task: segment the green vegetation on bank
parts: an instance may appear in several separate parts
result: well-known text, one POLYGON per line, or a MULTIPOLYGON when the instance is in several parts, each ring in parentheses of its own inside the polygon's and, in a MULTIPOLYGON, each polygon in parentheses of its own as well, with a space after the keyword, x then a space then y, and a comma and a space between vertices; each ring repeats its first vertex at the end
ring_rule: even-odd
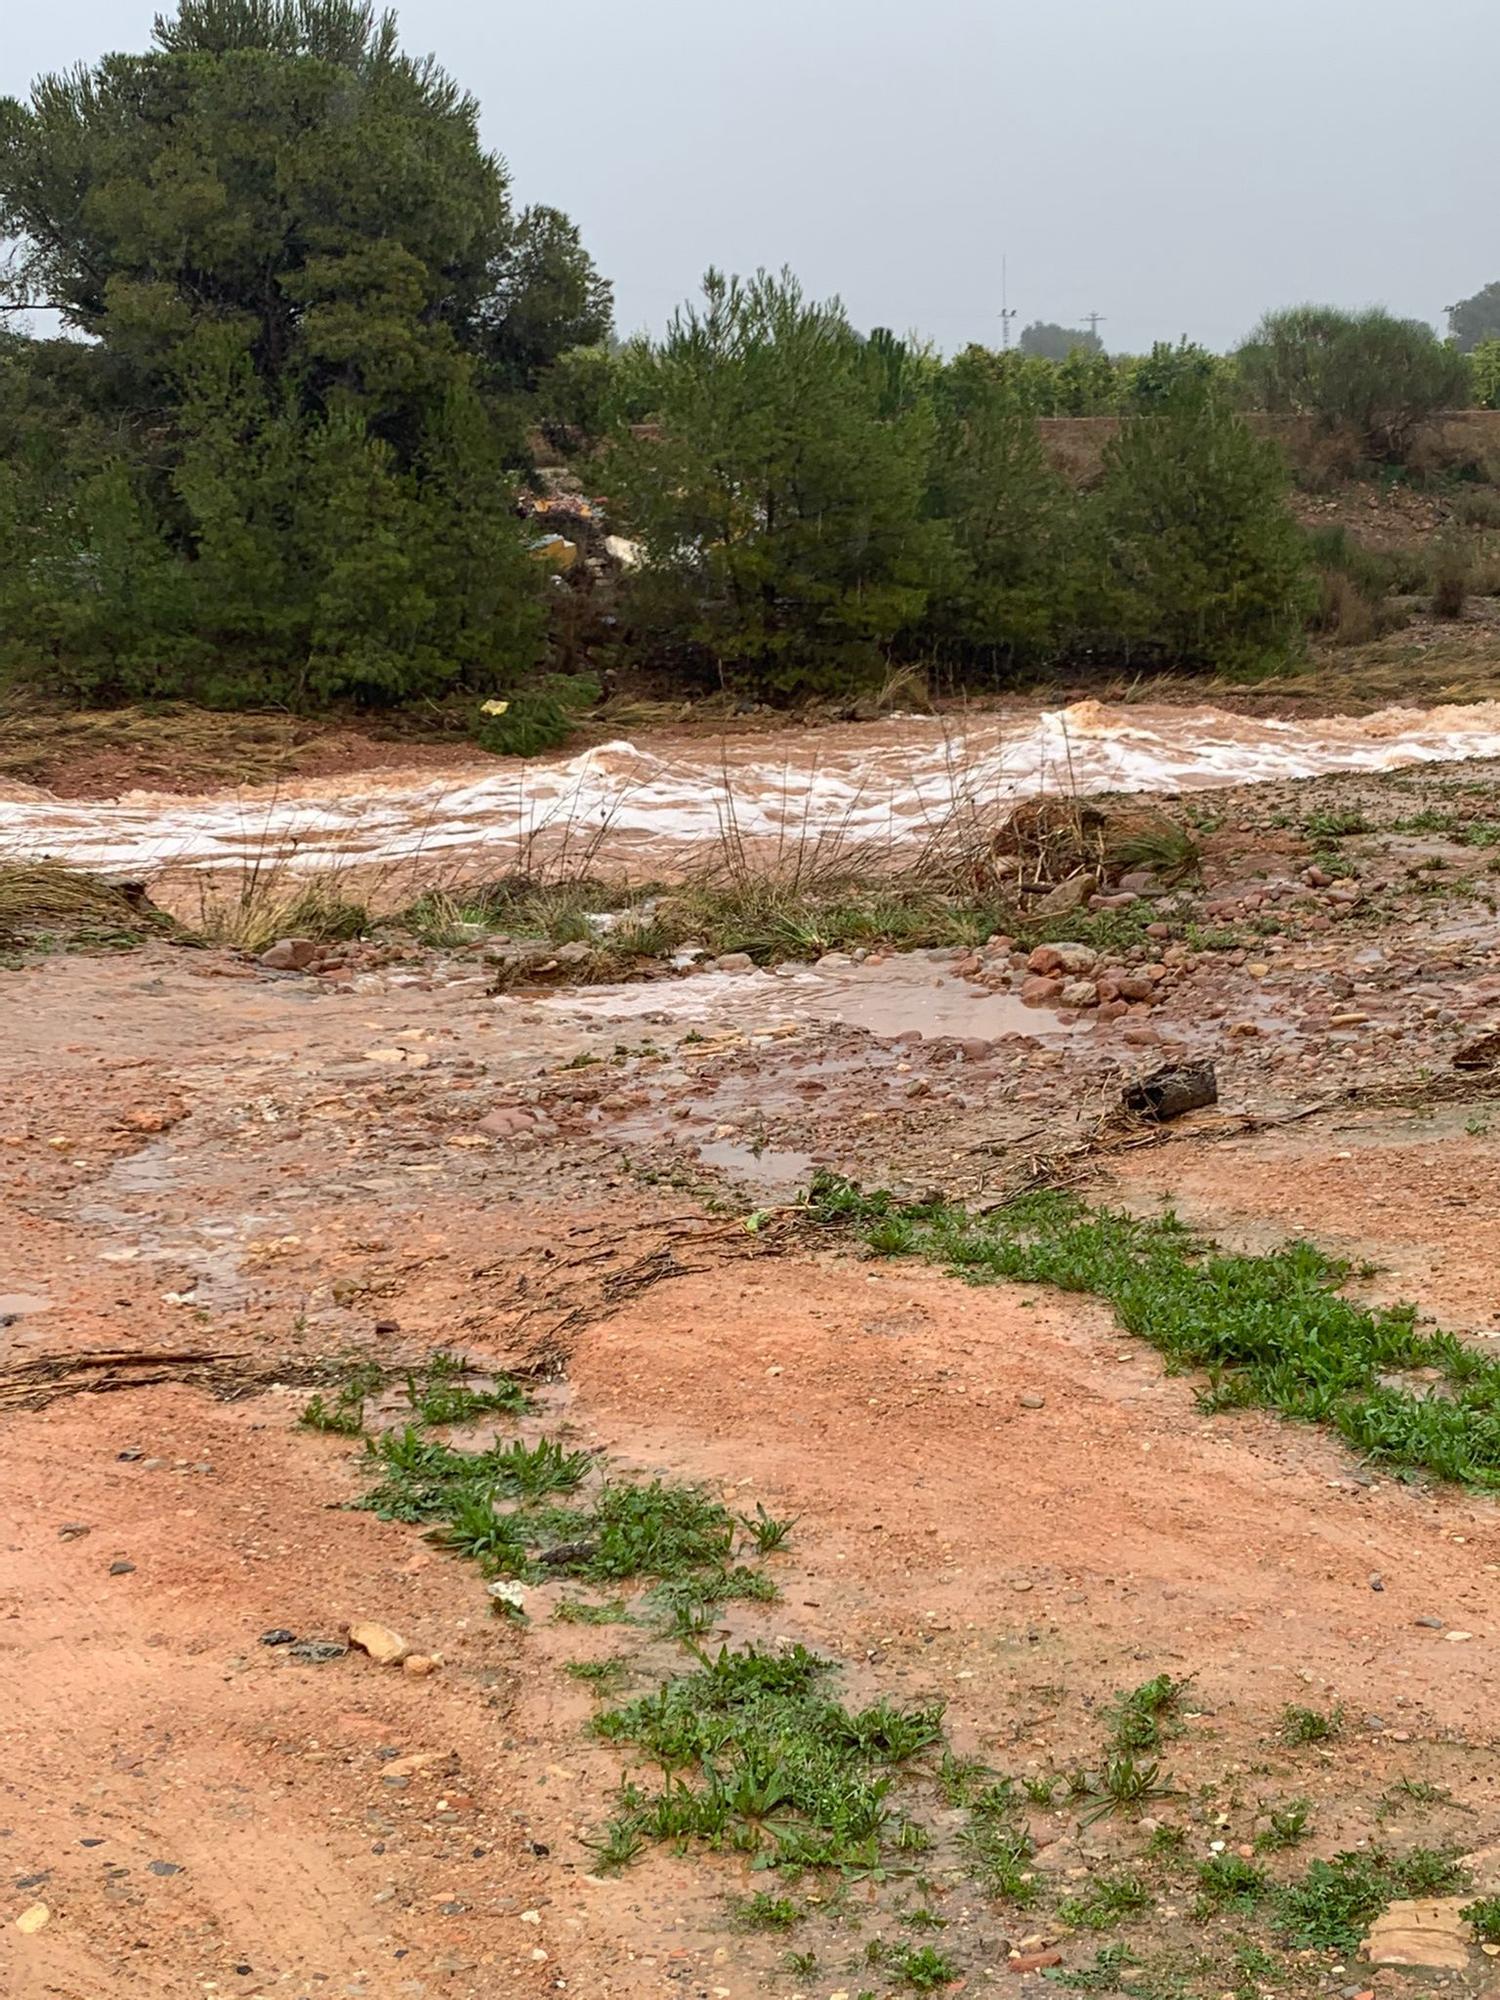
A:
MULTIPOLYGON (((1274 1968, 1274 1953, 1347 1954, 1391 1897, 1455 1894, 1470 1878, 1447 1847, 1353 1849, 1290 1871, 1203 1843, 1218 1826, 1216 1787, 1178 1782, 1165 1759, 1195 1720, 1186 1701, 1193 1682, 1162 1671, 1089 1711, 1087 1763, 1013 1778, 951 1746, 941 1699, 866 1686, 858 1702, 841 1692, 839 1665, 789 1638, 725 1640, 726 1607, 738 1599, 742 1619, 778 1598, 774 1567, 796 1524, 766 1512, 737 1516, 709 1488, 621 1472, 549 1435, 464 1445, 434 1434, 458 1423, 509 1427, 528 1412, 525 1388, 442 1352, 411 1370, 358 1361, 307 1405, 308 1427, 367 1436, 354 1462, 376 1481, 356 1504, 418 1527, 489 1580, 494 1612, 523 1622, 540 1610, 534 1588, 566 1578, 577 1592, 554 1601, 556 1625, 625 1628, 591 1657, 561 1660, 561 1670, 593 1698, 587 1732, 627 1760, 606 1818, 582 1839, 592 1867, 610 1873, 640 1862, 654 1846, 728 1863, 726 1920, 741 1931, 797 1940, 785 1963, 801 1977, 820 1964, 854 1991, 938 1992, 990 1960, 989 1924, 974 1929, 969 1912, 1058 1936, 1070 1960, 1108 1933, 1091 1966, 1056 1972, 1064 1985, 1162 2000, 1181 1991, 1157 1932, 1164 1901, 1191 1908, 1193 1966, 1221 1989, 1230 1966, 1274 1968), (1112 1815, 1119 1826, 1112 1862, 1090 1873, 1039 1866, 1037 1810, 1091 1824, 1112 1815), (745 1864, 768 1886, 749 1891, 745 1864)), ((959 1227, 956 1211, 907 1211, 828 1182, 815 1191, 825 1213, 846 1222, 959 1227)), ((1308 1801, 1260 1802, 1260 1853, 1278 1854, 1309 1833, 1308 1801)), ((1479 1940, 1500 1935, 1500 1904, 1481 1898, 1464 1911, 1479 1940)), ((1302 1726, 1302 1710, 1275 1755, 1326 1741, 1332 1729, 1302 1726)), ((1442 1799, 1440 1788, 1407 1780, 1409 1797, 1442 1799)), ((1252 1810, 1235 1779, 1229 1809, 1252 1810)))
MULTIPOLYGON (((1399 1472, 1420 1473, 1491 1490, 1500 1488, 1500 1365, 1447 1332, 1421 1330, 1414 1307, 1367 1308, 1340 1294, 1349 1268, 1302 1241, 1265 1255, 1228 1255, 1198 1240, 1171 1212, 1146 1220, 1043 1189, 983 1217, 946 1203, 912 1206, 820 1174, 808 1199, 813 1215, 854 1229, 880 1254, 920 1256, 977 1282, 1047 1283, 1106 1299, 1124 1329, 1152 1343, 1174 1369, 1199 1369, 1207 1375, 1198 1400, 1205 1411, 1266 1408, 1292 1420, 1327 1425, 1358 1452, 1399 1472)), ((1334 1731, 1338 1720, 1300 1709, 1289 1713, 1293 1740, 1307 1742, 1334 1731)))
MULTIPOLYGON (((1248 405, 1351 431, 1369 458, 1399 461, 1419 424, 1443 404, 1491 396, 1487 338, 1465 355, 1417 323, 1315 307, 1271 316, 1234 358, 1182 344, 1122 358, 1042 324, 1014 354, 973 347, 946 361, 917 341, 855 330, 838 302, 808 300, 789 274, 709 278, 661 338, 612 343, 610 290, 564 214, 512 204, 506 166, 479 143, 477 104, 437 66, 402 52, 393 19, 353 0, 182 0, 146 50, 39 80, 28 101, 0 102, 0 227, 17 245, 0 290, 0 674, 75 700, 187 698, 212 705, 399 704, 451 694, 472 699, 475 731, 493 749, 530 755, 563 739, 603 676, 639 666, 687 691, 725 687, 775 699, 876 691, 906 663, 986 683, 1060 663, 1260 673, 1295 655, 1310 615, 1340 633, 1361 622, 1349 587, 1317 590, 1312 553, 1287 516, 1287 474, 1276 447, 1246 427, 1248 405), (535 469, 539 436, 562 448, 637 557, 599 589, 597 517, 527 516, 519 488, 535 469), (1122 419, 1093 490, 1064 482, 1037 442, 1036 416, 1100 413, 1122 419), (587 547, 555 576, 541 529, 559 521, 587 547)), ((1462 607, 1457 551, 1439 595, 1462 607)))

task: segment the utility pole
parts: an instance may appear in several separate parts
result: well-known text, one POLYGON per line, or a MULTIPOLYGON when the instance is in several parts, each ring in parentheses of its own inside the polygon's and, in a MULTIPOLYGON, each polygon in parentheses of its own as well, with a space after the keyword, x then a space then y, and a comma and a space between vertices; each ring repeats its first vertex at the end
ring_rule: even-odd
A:
POLYGON ((1091 336, 1097 343, 1098 339, 1097 327, 1107 316, 1095 311, 1083 316, 1090 331, 1091 336))
POLYGON ((1002 327, 1002 349, 1009 352, 1011 341, 1011 322, 1016 315, 1016 309, 1008 308, 1007 277, 1007 266, 1006 259, 1002 258, 1002 307, 999 315, 1002 327))

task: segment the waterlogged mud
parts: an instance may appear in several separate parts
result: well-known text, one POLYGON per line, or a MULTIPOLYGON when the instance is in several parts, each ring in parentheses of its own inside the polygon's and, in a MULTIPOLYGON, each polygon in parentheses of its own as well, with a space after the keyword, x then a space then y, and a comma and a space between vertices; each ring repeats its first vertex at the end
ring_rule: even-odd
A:
POLYGON ((596 865, 670 867, 731 843, 781 853, 811 841, 912 850, 964 814, 987 818, 1011 799, 1041 791, 1198 789, 1500 754, 1500 702, 1293 721, 1239 715, 1208 707, 1119 707, 1088 700, 1051 712, 992 713, 971 721, 909 717, 722 742, 607 743, 574 757, 525 763, 507 760, 441 775, 387 771, 202 798, 130 793, 110 802, 63 802, 14 785, 0 799, 0 842, 108 871, 236 865, 258 856, 312 869, 342 863, 391 865, 479 855, 498 872, 545 857, 587 854, 596 865))
MULTIPOLYGON (((1354 1301, 1411 1299, 1466 1339, 1492 1341, 1500 1292, 1500 1076, 1453 1065, 1500 1022, 1492 849, 1432 830, 1353 833, 1311 884, 1309 820, 1391 822, 1474 802, 1493 774, 1343 780, 1219 800, 1202 882, 1150 893, 1175 930, 1141 1013, 1021 1006, 1026 960, 1001 944, 578 989, 493 991, 482 945, 353 958, 339 979, 264 970, 212 950, 30 955, 0 982, 0 1510, 10 1525, 0 1579, 0 1833, 13 1893, 0 1919, 0 1990, 20 1995, 359 1994, 373 1999, 814 2000, 900 1993, 896 1953, 929 1934, 969 1993, 1040 1991, 1031 1962, 1100 1990, 1100 1944, 1124 1943, 1141 1993, 1251 1991, 1289 2000, 1368 1990, 1353 1951, 1286 1947, 1275 1908, 1197 1911, 1197 1871, 1227 1851, 1290 1883, 1316 1858, 1383 1848, 1469 1854, 1473 1895, 1500 1892, 1492 1759, 1500 1534, 1494 1497, 1391 1477, 1318 1425, 1199 1403, 1202 1377, 1173 1374, 1095 1298, 1032 1285, 969 1284, 920 1261, 871 1257, 794 1205, 813 1169, 989 1206, 1057 1148, 1087 1139, 1135 1070, 1181 1054, 1216 1063, 1220 1105, 1080 1162, 1084 1191, 1258 1251, 1303 1234, 1348 1259, 1354 1301), (566 1668, 619 1662, 625 1699, 692 1661, 645 1627, 555 1621, 569 1584, 532 1581, 526 1624, 492 1615, 476 1567, 353 1505, 368 1482, 360 1442, 298 1428, 307 1385, 368 1357, 400 1375, 438 1346, 541 1376, 517 1437, 553 1437, 625 1474, 702 1481, 737 1514, 791 1521, 774 1603, 732 1602, 700 1646, 806 1644, 837 1663, 850 1701, 942 1702, 955 1749, 1022 1783, 1036 1901, 977 1893, 929 1779, 894 1795, 936 1830, 922 1873, 850 1886, 753 1869, 742 1855, 648 1849, 610 1878, 592 1845, 617 1805, 621 1751, 588 1731, 594 1697, 566 1668), (1054 1777, 1098 1764, 1116 1692, 1166 1674, 1191 1689, 1155 1750, 1166 1790, 1149 1814, 1090 1819, 1054 1777), (1103 1936, 1062 1912, 1116 1874, 1139 1875, 1153 1900, 1103 1936), (386 1623, 435 1666, 419 1678, 337 1644, 359 1620, 386 1623), (125 1351, 145 1386, 84 1395, 68 1367, 125 1351), (735 1916, 759 1890, 804 1910, 790 1938, 735 1916), (1295 1849, 1260 1847, 1272 1814, 1308 1798, 1309 1828, 1295 1849), (1285 1705, 1343 1718, 1327 1742, 1289 1742, 1285 1705), (224 1370, 218 1397, 173 1361, 208 1354, 224 1370), (264 1641, 284 1632, 332 1646, 319 1664, 264 1641)), ((1476 1944, 1447 1990, 1480 2000, 1492 1970, 1476 1944)), ((1379 1973, 1385 2000, 1417 2000, 1423 1974, 1379 1973)))

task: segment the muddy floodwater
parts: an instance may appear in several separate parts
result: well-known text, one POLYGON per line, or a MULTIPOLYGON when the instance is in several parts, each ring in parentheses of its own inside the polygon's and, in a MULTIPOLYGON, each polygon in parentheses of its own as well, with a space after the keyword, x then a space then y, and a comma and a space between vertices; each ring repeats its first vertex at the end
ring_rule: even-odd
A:
POLYGON ((1090 700, 1057 710, 988 714, 979 719, 892 717, 875 724, 813 727, 713 744, 609 742, 568 758, 490 761, 440 777, 388 772, 201 797, 131 793, 107 802, 64 801, 15 785, 0 797, 0 840, 20 849, 110 871, 229 865, 270 857, 308 868, 481 858, 496 871, 559 858, 636 870, 689 863, 734 843, 762 853, 813 842, 914 849, 968 812, 988 818, 1011 799, 1040 791, 1185 790, 1500 755, 1500 702, 1290 721, 1237 715, 1209 707, 1111 706, 1090 700))

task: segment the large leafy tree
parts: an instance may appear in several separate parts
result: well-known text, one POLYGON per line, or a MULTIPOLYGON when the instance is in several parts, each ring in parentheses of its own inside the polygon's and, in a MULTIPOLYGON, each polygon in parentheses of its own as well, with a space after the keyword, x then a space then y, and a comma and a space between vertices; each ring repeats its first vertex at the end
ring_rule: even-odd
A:
POLYGON ((636 347, 627 360, 631 397, 653 413, 650 422, 621 429, 611 453, 610 486, 645 551, 634 612, 650 631, 687 638, 700 661, 727 677, 780 693, 847 688, 878 677, 896 635, 917 622, 952 556, 948 528, 923 510, 933 420, 921 360, 888 336, 861 340, 837 302, 810 302, 790 274, 739 280, 708 272, 701 305, 679 311, 662 342, 636 347))
POLYGON ((512 214, 504 165, 479 144, 476 104, 434 63, 402 52, 393 19, 353 0, 184 0, 176 16, 158 19, 152 49, 38 81, 29 103, 0 102, 0 229, 14 240, 6 304, 51 306, 79 341, 31 343, 34 374, 61 378, 110 443, 68 501, 36 495, 56 558, 10 579, 12 627, 52 630, 59 672, 87 686, 154 692, 162 682, 215 693, 401 696, 439 687, 481 660, 503 674, 535 656, 542 622, 536 570, 526 562, 504 483, 520 427, 494 390, 523 388, 565 346, 608 330, 608 295, 566 219, 549 210, 512 214), (42 605, 71 560, 75 605, 42 605), (138 628, 145 602, 164 623, 159 645, 138 628))

